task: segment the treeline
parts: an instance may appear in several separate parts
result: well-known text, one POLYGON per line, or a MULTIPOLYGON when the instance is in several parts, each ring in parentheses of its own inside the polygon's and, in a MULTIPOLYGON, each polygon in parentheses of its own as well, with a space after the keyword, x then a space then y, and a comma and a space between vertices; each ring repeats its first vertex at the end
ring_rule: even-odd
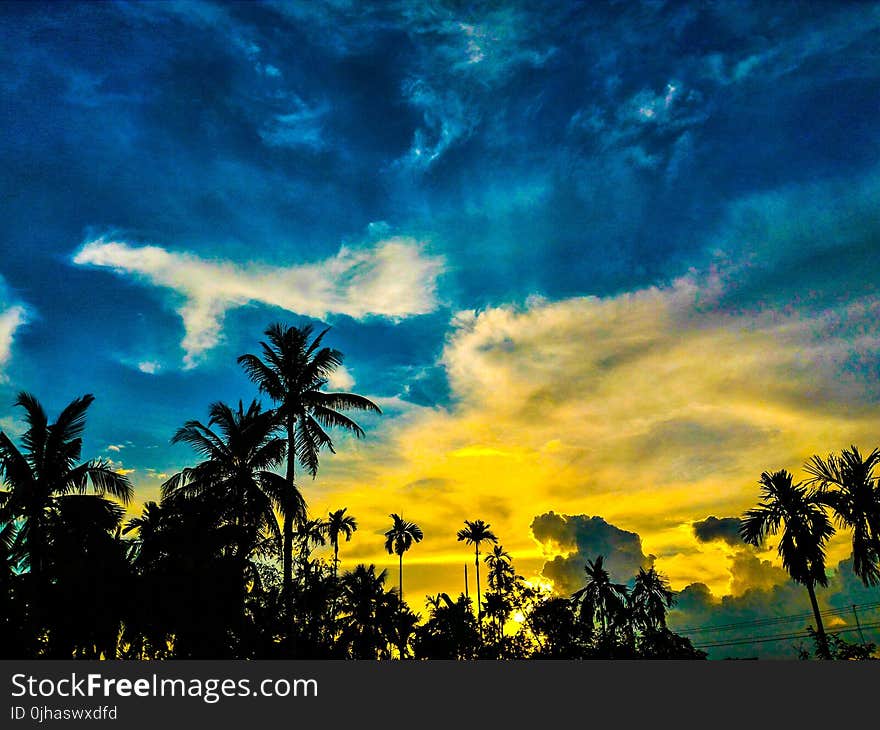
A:
MULTIPOLYGON (((376 405, 361 395, 325 392, 329 376, 342 362, 342 353, 323 345, 324 332, 275 324, 268 328, 259 355, 245 354, 238 361, 273 406, 213 403, 207 421, 188 420, 171 438, 192 448, 196 462, 163 483, 160 502, 147 502, 139 516, 125 521, 125 508, 135 497, 129 480, 101 459, 82 461, 82 441, 91 394, 73 400, 51 424, 38 399, 24 392, 17 397, 25 428, 19 444, 0 432, 0 460, 5 489, 0 490, 0 655, 4 658, 350 658, 355 659, 706 658, 688 639, 669 630, 665 618, 675 599, 666 579, 653 568, 640 570, 627 584, 613 583, 600 555, 585 565, 584 587, 569 597, 557 597, 525 581, 491 529, 483 520, 466 521, 456 537, 474 550, 476 596, 437 594, 415 610, 404 600, 404 555, 425 537, 418 525, 392 513, 384 548, 399 559, 396 584, 372 564, 341 571, 340 554, 358 526, 345 507, 319 518, 309 514, 296 475, 317 475, 320 452, 335 448, 329 433, 338 428, 362 437, 362 428, 343 411, 380 412, 376 405), (321 545, 332 550, 332 559, 314 556, 321 545)), ((755 544, 781 529, 780 554, 793 578, 807 586, 816 611, 819 655, 833 655, 816 605, 815 586, 824 584, 824 547, 833 530, 825 510, 852 529, 856 571, 867 584, 878 582, 878 516, 856 511, 877 503, 876 451, 864 459, 855 449, 810 464, 812 483, 795 485, 786 471, 762 475, 763 502, 743 518, 742 538, 755 544)))

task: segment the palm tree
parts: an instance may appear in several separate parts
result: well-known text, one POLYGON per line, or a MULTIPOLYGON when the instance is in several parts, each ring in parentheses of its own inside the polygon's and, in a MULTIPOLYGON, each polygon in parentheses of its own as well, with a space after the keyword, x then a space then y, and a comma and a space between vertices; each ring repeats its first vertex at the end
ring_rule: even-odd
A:
POLYGON ((297 531, 297 536, 300 542, 300 558, 303 565, 304 574, 307 578, 309 570, 309 558, 311 551, 316 547, 326 545, 326 523, 319 519, 308 519, 303 521, 297 531))
POLYGON ((633 616, 636 623, 646 629, 666 628, 666 612, 674 603, 674 595, 667 579, 653 568, 647 570, 640 568, 630 595, 633 616))
POLYGON ((504 624, 511 613, 512 607, 510 602, 504 594, 497 591, 486 593, 485 608, 486 615, 489 619, 490 628, 492 628, 495 635, 495 639, 503 657, 504 649, 503 645, 504 639, 504 624))
POLYGON ((494 544, 498 543, 498 539, 489 529, 490 525, 481 520, 471 521, 465 520, 466 527, 458 531, 457 536, 457 541, 464 541, 475 546, 475 557, 478 613, 478 625, 480 628, 480 635, 482 639, 482 612, 481 605, 479 567, 480 567, 479 554, 479 547, 481 542, 490 542, 494 544))
POLYGON ((342 623, 341 641, 349 647, 350 656, 356 659, 375 659, 388 644, 386 630, 393 620, 393 616, 397 611, 397 597, 394 591, 386 591, 385 586, 387 571, 383 570, 377 574, 374 564, 367 566, 359 563, 352 571, 346 572, 342 577, 342 623))
POLYGON ((792 475, 784 469, 773 473, 763 472, 760 479, 761 499, 757 507, 746 511, 740 527, 740 535, 745 542, 755 546, 763 544, 765 537, 783 531, 777 548, 783 565, 793 580, 807 587, 816 622, 820 654, 826 658, 831 658, 815 592, 815 585, 828 586, 825 570, 825 545, 835 531, 823 507, 822 495, 799 483, 794 485, 792 475))
POLYGON ((348 409, 381 412, 378 406, 363 396, 347 393, 322 391, 329 377, 343 362, 343 354, 337 350, 320 345, 329 328, 312 338, 313 326, 289 327, 276 322, 265 330, 266 341, 261 342, 262 357, 252 354, 243 355, 237 359, 251 380, 276 403, 279 420, 285 430, 288 446, 286 476, 289 495, 283 514, 283 565, 282 588, 286 618, 292 618, 292 553, 296 497, 295 482, 295 466, 298 461, 314 479, 318 469, 318 455, 321 448, 327 448, 333 453, 333 443, 325 428, 339 427, 360 437, 365 434, 359 425, 339 411, 348 409))
POLYGON ((416 543, 420 542, 423 538, 423 532, 417 524, 405 520, 394 512, 390 515, 393 521, 392 527, 384 533, 386 538, 385 549, 390 554, 397 554, 399 558, 399 592, 401 605, 403 601, 402 580, 402 567, 403 555, 416 543))
POLYGON ((576 608, 580 603, 580 618, 589 627, 593 626, 596 619, 600 621, 603 638, 607 635, 609 628, 620 619, 624 612, 627 600, 627 589, 625 585, 614 583, 610 580, 610 575, 604 566, 604 556, 600 555, 593 561, 588 560, 585 566, 585 572, 588 580, 586 586, 572 594, 572 602, 576 608))
POLYGON ((89 487, 101 498, 108 494, 127 505, 134 493, 127 476, 115 472, 107 462, 99 459, 80 463, 87 410, 94 400, 94 396, 87 394, 70 402, 61 412, 53 425, 49 423, 46 413, 37 399, 29 393, 20 392, 14 404, 24 409, 24 419, 28 427, 21 439, 23 452, 4 433, 0 431, 0 465, 6 490, 0 490, 0 524, 13 522, 17 525, 11 550, 17 564, 28 570, 28 640, 36 641, 42 619, 47 607, 40 597, 48 588, 46 573, 51 563, 50 546, 63 502, 83 496, 89 487))
MULTIPOLYGON (((187 500, 206 505, 203 512, 211 511, 217 522, 211 527, 216 536, 228 535, 226 558, 237 580, 232 606, 237 606, 239 626, 236 635, 242 638, 245 628, 248 575, 252 572, 252 556, 267 540, 278 549, 281 537, 275 510, 295 509, 294 520, 300 520, 306 509, 305 501, 294 487, 293 500, 286 480, 271 469, 280 465, 286 453, 286 441, 277 435, 274 413, 262 411, 260 404, 253 400, 246 410, 240 400, 236 411, 220 401, 210 407, 210 419, 206 425, 196 420, 187 421, 174 435, 171 442, 189 444, 204 460, 194 467, 184 469, 167 480, 162 486, 163 503, 173 508, 176 502, 187 500)), ((128 529, 145 524, 129 522, 128 529)))
POLYGON ((246 625, 243 614, 246 567, 238 557, 245 546, 242 532, 235 524, 231 509, 220 489, 189 492, 177 491, 167 494, 160 504, 147 502, 140 517, 129 520, 123 532, 137 531, 137 539, 130 541, 130 559, 137 578, 126 622, 124 641, 129 643, 129 654, 143 658, 242 658, 246 625))
POLYGON ((16 544, 22 548, 25 562, 33 579, 40 579, 47 559, 47 521, 58 496, 84 493, 89 484, 98 495, 108 494, 128 505, 134 491, 127 477, 114 471, 107 462, 99 459, 77 464, 80 460, 86 412, 95 398, 90 393, 75 399, 63 409, 54 424, 50 424, 41 405, 32 394, 20 392, 14 405, 22 407, 28 428, 22 437, 24 452, 20 451, 4 432, 0 432, 0 460, 7 489, 0 492, 1 520, 18 519, 22 521, 16 536, 16 544))
POLYGON ((806 483, 819 485, 821 503, 831 508, 839 526, 852 530, 853 570, 866 586, 880 584, 880 474, 875 474, 875 470, 880 464, 880 449, 875 449, 864 458, 854 445, 837 456, 830 454, 826 461, 814 455, 803 468, 813 477, 806 483))
POLYGON ((51 658, 116 659, 119 646, 119 639, 132 586, 131 566, 127 559, 125 544, 118 536, 125 509, 118 503, 96 495, 64 495, 56 498, 54 507, 49 513, 50 548, 47 572, 52 581, 43 599, 49 606, 64 607, 49 616, 44 654, 51 658))
POLYGON ((330 618, 331 635, 335 635, 336 605, 339 588, 337 577, 338 577, 339 553, 339 537, 343 535, 348 542, 357 528, 357 523, 354 517, 346 514, 347 508, 343 508, 329 513, 324 525, 325 531, 333 547, 334 552, 333 567, 332 596, 330 618))
POLYGON ((284 460, 287 442, 275 435, 274 413, 262 411, 260 404, 253 400, 246 411, 241 400, 236 411, 220 401, 210 407, 210 419, 206 425, 196 420, 187 421, 173 436, 171 444, 186 443, 206 459, 194 467, 184 469, 167 480, 161 487, 164 498, 206 496, 221 505, 224 522, 237 528, 240 557, 245 558, 256 545, 258 535, 267 533, 272 537, 281 538, 274 509, 284 510, 293 505, 295 519, 301 519, 307 508, 301 494, 294 488, 292 501, 286 480, 272 470, 284 460))
POLYGON ((326 533, 334 549, 333 576, 335 581, 337 575, 339 560, 338 556, 339 548, 339 540, 340 536, 344 536, 346 541, 350 541, 353 534, 357 529, 357 524, 355 518, 349 515, 345 515, 347 507, 330 513, 325 523, 326 533))
POLYGON ((427 604, 430 609, 430 618, 416 629, 415 653, 416 658, 435 659, 452 659, 461 660, 477 658, 480 640, 473 611, 472 601, 462 593, 454 602, 447 593, 442 593, 435 597, 431 597, 427 604))
POLYGON ((488 582, 491 588, 500 593, 505 593, 510 591, 517 576, 516 575, 512 565, 512 557, 500 544, 496 544, 491 553, 485 556, 484 560, 487 564, 489 568, 488 582))

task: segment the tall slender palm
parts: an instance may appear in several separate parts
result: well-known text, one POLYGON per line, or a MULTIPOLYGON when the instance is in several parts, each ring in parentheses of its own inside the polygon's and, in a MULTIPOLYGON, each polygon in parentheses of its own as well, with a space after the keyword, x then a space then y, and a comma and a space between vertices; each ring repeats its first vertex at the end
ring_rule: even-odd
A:
POLYGON ((818 484, 820 488, 819 500, 831 508, 838 525, 852 531, 853 570, 866 586, 880 584, 880 474, 874 472, 880 465, 880 449, 875 449, 864 457, 854 445, 837 456, 831 453, 826 460, 814 455, 803 468, 813 477, 807 482, 818 484))
POLYGON ((54 424, 50 424, 41 405, 33 395, 21 391, 14 404, 24 409, 24 418, 28 428, 22 437, 23 452, 18 449, 5 433, 0 432, 0 457, 6 490, 0 491, 1 521, 11 518, 22 520, 15 542, 23 549, 23 556, 32 577, 40 578, 46 562, 47 532, 49 515, 58 496, 84 493, 89 484, 94 492, 112 496, 127 504, 132 497, 133 489, 127 477, 114 471, 108 462, 98 459, 79 464, 87 410, 95 398, 90 394, 76 398, 63 409, 54 424))
POLYGON ((329 513, 327 520, 325 521, 326 533, 334 550, 333 574, 334 580, 337 577, 339 560, 338 556, 339 550, 339 538, 344 537, 346 541, 350 541, 353 534, 357 529, 357 523, 355 518, 350 515, 346 515, 347 508, 343 508, 329 513))
POLYGON ((825 570, 825 545, 835 531, 823 508, 822 495, 800 483, 795 484, 791 474, 784 469, 773 473, 763 472, 760 479, 761 497, 758 506, 746 512, 740 524, 740 535, 745 542, 759 547, 768 535, 774 535, 782 531, 778 549, 783 565, 793 580, 807 587, 816 622, 820 654, 826 658, 831 658, 815 592, 815 585, 828 586, 825 570))
POLYGON ((286 477, 289 491, 288 502, 284 511, 282 592, 286 618, 292 618, 292 552, 295 509, 295 466, 298 461, 313 478, 317 475, 319 450, 326 448, 333 452, 333 443, 325 428, 339 427, 360 437, 365 434, 359 425, 339 411, 349 409, 380 412, 379 407, 365 397, 349 393, 322 391, 329 377, 343 362, 343 354, 337 350, 320 346, 329 328, 312 338, 313 326, 289 327, 275 322, 265 330, 266 341, 261 342, 262 356, 247 353, 237 359, 247 374, 276 404, 279 420, 285 430, 288 443, 286 477))
POLYGON ((482 612, 480 590, 480 574, 479 547, 482 542, 486 542, 497 544, 498 538, 489 530, 490 525, 481 520, 471 521, 465 520, 466 527, 458 531, 457 536, 457 541, 464 541, 468 544, 473 544, 475 548, 475 558, 478 614, 478 625, 480 628, 480 635, 482 639, 482 612))
POLYGON ((572 602, 576 607, 579 603, 581 619, 591 628, 597 618, 601 625, 603 637, 607 636, 609 628, 621 618, 627 602, 627 589, 625 585, 612 582, 608 571, 604 566, 604 556, 600 555, 593 561, 588 560, 585 566, 587 581, 585 587, 575 592, 572 596, 572 602))
POLYGON ((357 523, 355 517, 345 514, 348 508, 343 508, 329 513, 328 517, 324 524, 326 533, 334 549, 331 612, 330 617, 331 635, 335 636, 337 597, 339 590, 338 577, 339 555, 339 540, 342 535, 349 542, 353 534, 357 529, 357 523))
POLYGON ((640 568, 638 574, 635 578, 630 597, 632 612, 635 622, 643 628, 647 629, 666 628, 666 612, 674 603, 674 595, 667 579, 653 568, 647 570, 640 568))
POLYGON ((423 532, 417 524, 404 520, 399 514, 394 513, 390 515, 393 521, 392 527, 384 533, 386 538, 385 548, 388 553, 399 555, 399 593, 401 606, 403 602, 402 577, 402 567, 403 555, 416 543, 420 542, 423 538, 423 532))

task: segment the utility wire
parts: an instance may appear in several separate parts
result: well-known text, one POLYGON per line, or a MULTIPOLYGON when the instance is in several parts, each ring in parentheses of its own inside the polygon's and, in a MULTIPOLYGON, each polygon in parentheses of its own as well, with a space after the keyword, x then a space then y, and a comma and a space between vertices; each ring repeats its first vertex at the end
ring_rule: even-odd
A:
MULTIPOLYGON (((725 624, 696 627, 676 628, 677 633, 692 634, 719 631, 727 631, 743 627, 757 627, 807 619, 814 617, 814 612, 807 612, 800 614, 795 614, 742 621, 725 624)), ((842 614, 849 614, 852 610, 852 606, 826 609, 820 611, 820 616, 836 616, 842 614)), ((854 608, 869 610, 880 606, 880 601, 858 604, 854 608)))
MULTIPOLYGON (((782 641, 800 638, 809 638, 812 634, 808 631, 801 631, 781 634, 769 635, 748 638, 734 639, 722 641, 704 643, 694 646, 701 649, 714 648, 782 641)), ((858 631, 858 627, 844 627, 827 633, 837 634, 854 632, 858 631)), ((880 628, 880 621, 862 624, 862 629, 875 628, 880 628)))

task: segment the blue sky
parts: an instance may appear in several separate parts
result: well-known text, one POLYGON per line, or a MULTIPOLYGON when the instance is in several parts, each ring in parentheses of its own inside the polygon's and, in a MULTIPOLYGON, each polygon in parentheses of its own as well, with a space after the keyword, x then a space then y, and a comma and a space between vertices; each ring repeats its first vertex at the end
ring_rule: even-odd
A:
MULTIPOLYGON (((781 467, 868 435, 879 413, 877 295, 880 171, 880 5, 873 3, 425 3, 320 2, 4 4, 0 9, 0 200, 0 278, 0 419, 14 432, 12 401, 21 388, 34 392, 53 413, 81 392, 95 392, 87 448, 124 466, 145 495, 189 457, 167 439, 185 419, 205 416, 210 401, 253 397, 254 390, 235 366, 235 356, 254 349, 265 326, 275 320, 332 324, 332 344, 347 353, 343 385, 380 400, 387 414, 368 423, 368 439, 326 467, 340 485, 371 478, 389 484, 395 498, 450 467, 417 468, 406 441, 447 453, 504 454, 508 446, 551 459, 543 487, 517 485, 528 506, 511 508, 503 490, 457 476, 459 506, 492 505, 526 551, 529 519, 549 509, 605 516, 643 536, 662 533, 657 507, 611 516, 606 461, 590 428, 566 441, 574 423, 603 420, 619 434, 642 434, 639 446, 612 442, 633 458, 666 458, 649 492, 668 496, 678 525, 747 506, 765 462, 746 467, 724 449, 764 459, 768 433, 781 467), (643 398, 641 417, 606 405, 656 387, 678 392, 724 360, 726 366, 672 406, 643 398), (544 416, 569 454, 556 463, 522 429, 544 416), (692 359, 665 382, 659 362, 683 342, 692 359), (707 479, 688 501, 673 496, 691 467, 707 479), (525 403, 515 414, 484 393, 496 387, 525 403), (802 420, 844 410, 854 421, 802 426, 802 420), (519 363, 502 372, 480 358, 491 350, 519 363), (623 369, 635 360, 657 377, 644 383, 623 369), (543 359, 560 365, 544 373, 530 367, 543 359), (563 414, 562 397, 583 410, 563 414), (481 427, 471 415, 493 414, 481 427)), ((679 551, 667 563, 698 568, 679 551)), ((657 536, 659 553, 677 543, 657 536)), ((721 568, 711 588, 724 591, 721 568)))

